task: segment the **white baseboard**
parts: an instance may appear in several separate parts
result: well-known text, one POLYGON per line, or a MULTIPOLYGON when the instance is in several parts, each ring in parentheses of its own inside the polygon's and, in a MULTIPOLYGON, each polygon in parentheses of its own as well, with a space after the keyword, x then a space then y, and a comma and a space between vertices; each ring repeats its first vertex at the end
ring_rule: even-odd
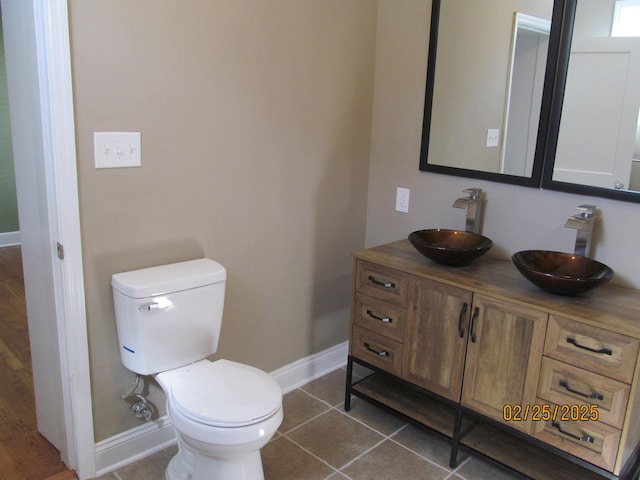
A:
MULTIPOLYGON (((153 422, 149 422, 99 442, 95 444, 96 472, 97 477, 104 475, 175 444, 175 435, 168 417, 164 416, 153 422)), ((345 365, 347 360, 348 348, 348 342, 344 342, 326 350, 299 360, 276 370, 271 373, 281 386, 283 393, 287 393, 345 365)))
POLYGON ((17 232, 12 232, 0 233, 0 248, 5 247, 19 245, 21 244, 20 233, 19 231, 17 232))
POLYGON ((137 461, 172 445, 176 442, 174 429, 166 415, 156 420, 121 433, 100 442, 96 443, 96 476, 99 477, 124 466, 137 461))
POLYGON ((304 358, 271 372, 271 375, 278 381, 284 393, 290 392, 336 369, 346 365, 348 352, 348 341, 342 343, 318 353, 304 358))

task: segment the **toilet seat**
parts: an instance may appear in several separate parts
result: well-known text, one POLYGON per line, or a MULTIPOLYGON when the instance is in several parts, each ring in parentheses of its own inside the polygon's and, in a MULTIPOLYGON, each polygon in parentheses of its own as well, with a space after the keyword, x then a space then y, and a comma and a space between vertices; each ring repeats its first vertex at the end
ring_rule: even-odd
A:
POLYGON ((194 421, 207 425, 222 427, 240 427, 258 423, 273 415, 281 408, 282 394, 279 384, 268 374, 256 368, 227 360, 216 360, 186 371, 172 380, 170 389, 172 403, 175 411, 194 421))

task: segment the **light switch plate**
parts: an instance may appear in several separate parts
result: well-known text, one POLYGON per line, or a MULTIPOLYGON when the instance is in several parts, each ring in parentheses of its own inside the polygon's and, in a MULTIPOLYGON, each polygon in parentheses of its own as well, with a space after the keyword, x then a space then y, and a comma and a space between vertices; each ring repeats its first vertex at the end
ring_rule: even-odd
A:
POLYGON ((99 169, 104 168, 116 168, 137 167, 141 167, 141 137, 140 132, 94 132, 94 148, 95 168, 99 169))
POLYGON ((500 130, 498 129, 487 129, 486 147, 498 147, 499 145, 499 140, 500 130))

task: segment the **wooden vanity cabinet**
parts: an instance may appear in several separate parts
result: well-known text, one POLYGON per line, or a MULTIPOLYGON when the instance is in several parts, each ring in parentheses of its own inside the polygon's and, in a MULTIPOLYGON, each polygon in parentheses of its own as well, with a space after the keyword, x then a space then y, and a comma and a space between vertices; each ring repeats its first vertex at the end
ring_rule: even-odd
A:
POLYGON ((405 332, 403 369, 400 376, 404 379, 450 400, 458 402, 460 399, 473 295, 470 291, 426 279, 412 278, 410 284, 410 306, 405 332))
POLYGON ((522 416, 522 420, 514 421, 509 416, 505 418, 504 405, 517 409, 523 406, 535 404, 539 374, 548 316, 543 312, 477 294, 474 297, 461 404, 499 422, 508 422, 511 427, 529 433, 531 429, 531 416, 522 416))
POLYGON ((351 394, 386 406, 451 438, 453 465, 458 447, 482 454, 535 479, 558 480, 606 478, 636 480, 640 467, 640 370, 639 365, 640 333, 640 292, 606 285, 584 297, 560 297, 545 293, 522 278, 510 261, 481 258, 468 267, 446 267, 434 264, 417 253, 406 239, 355 253, 351 327, 345 408, 349 409, 351 394), (540 418, 540 413, 573 409, 597 409, 597 418, 540 418), (354 364, 369 368, 365 375, 353 375, 354 364))
POLYGON ((561 416, 535 424, 534 437, 610 471, 615 471, 632 381, 637 362, 640 343, 638 339, 561 317, 551 315, 545 345, 542 372, 538 391, 539 403, 550 403, 553 409, 560 405, 561 416))
POLYGON ((398 376, 402 376, 403 342, 406 319, 406 304, 408 296, 409 276, 405 273, 376 264, 360 262, 356 264, 355 277, 355 294, 352 307, 352 326, 350 346, 350 353, 376 367, 398 376))

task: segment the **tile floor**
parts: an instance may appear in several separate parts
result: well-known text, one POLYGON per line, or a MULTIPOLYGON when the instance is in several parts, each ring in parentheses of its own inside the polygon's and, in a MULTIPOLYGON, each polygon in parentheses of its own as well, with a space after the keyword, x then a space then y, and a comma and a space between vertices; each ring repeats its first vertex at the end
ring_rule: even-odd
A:
MULTIPOLYGON (((343 406, 346 369, 338 369, 284 396, 284 420, 275 436, 262 451, 265 480, 479 480, 512 480, 516 477, 476 458, 459 454, 460 464, 454 471, 448 467, 449 448, 447 442, 434 434, 427 432, 357 398, 353 399, 351 411, 345 412, 343 406)), ((172 447, 104 476, 98 480, 163 480, 166 466, 176 449, 172 447)))

